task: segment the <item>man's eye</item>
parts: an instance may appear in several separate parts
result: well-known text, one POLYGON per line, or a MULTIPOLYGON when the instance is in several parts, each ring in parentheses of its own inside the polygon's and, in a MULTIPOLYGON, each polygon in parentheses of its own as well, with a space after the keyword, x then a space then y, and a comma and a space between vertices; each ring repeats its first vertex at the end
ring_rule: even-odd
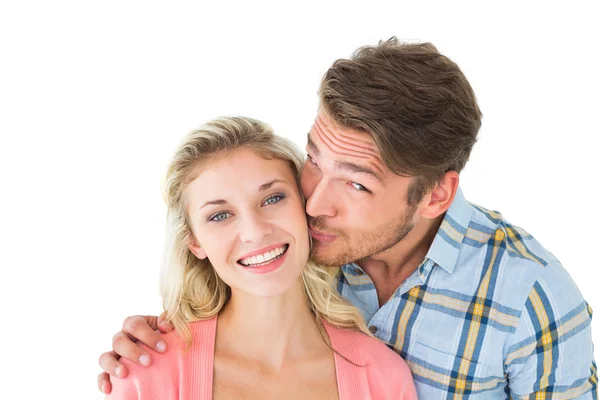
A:
POLYGON ((351 182, 352 187, 357 190, 360 191, 370 192, 367 188, 360 184, 356 182, 351 182))
POLYGON ((220 222, 227 219, 231 214, 227 212, 220 212, 216 214, 215 214, 209 218, 209 221, 220 222))
POLYGON ((306 154, 307 158, 308 161, 314 165, 318 165, 317 164, 313 158, 308 154, 306 154))
POLYGON ((279 195, 275 195, 271 196, 264 201, 263 205, 268 205, 275 204, 281 201, 285 196, 283 195, 277 194, 279 195))

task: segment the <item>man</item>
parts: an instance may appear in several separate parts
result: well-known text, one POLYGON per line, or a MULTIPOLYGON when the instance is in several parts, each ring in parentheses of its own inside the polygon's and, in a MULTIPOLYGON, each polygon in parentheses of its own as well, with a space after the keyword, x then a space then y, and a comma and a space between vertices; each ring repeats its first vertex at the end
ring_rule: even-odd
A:
MULTIPOLYGON (((459 188, 459 174, 467 161, 481 124, 481 115, 470 85, 458 67, 429 44, 402 44, 393 38, 376 46, 358 49, 350 60, 340 59, 326 72, 320 87, 320 110, 308 136, 307 159, 300 178, 313 242, 312 257, 326 265, 342 265, 337 284, 339 292, 362 311, 372 333, 402 355, 410 365, 420 398, 597 398, 597 376, 591 337, 591 310, 560 263, 528 233, 504 220, 499 213, 468 203, 459 188)), ((100 365, 113 375, 126 376, 126 370, 116 359, 117 353, 141 364, 150 364, 150 356, 129 339, 136 338, 159 351, 165 351, 154 317, 129 317, 113 342, 114 351, 101 356, 100 365)), ((99 375, 101 390, 109 391, 108 374, 99 375)))

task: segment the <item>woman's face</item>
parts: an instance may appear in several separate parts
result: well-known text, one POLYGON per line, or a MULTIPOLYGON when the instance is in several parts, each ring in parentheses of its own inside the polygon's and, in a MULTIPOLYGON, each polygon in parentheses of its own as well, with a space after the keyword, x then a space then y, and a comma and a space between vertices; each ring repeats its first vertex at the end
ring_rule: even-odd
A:
POLYGON ((234 291, 239 290, 258 297, 270 297, 282 294, 298 280, 309 256, 309 240, 304 205, 296 183, 296 178, 286 163, 279 160, 265 160, 249 149, 238 149, 219 157, 203 166, 198 177, 187 186, 184 193, 187 213, 195 240, 188 247, 198 258, 208 258, 218 274, 234 291))

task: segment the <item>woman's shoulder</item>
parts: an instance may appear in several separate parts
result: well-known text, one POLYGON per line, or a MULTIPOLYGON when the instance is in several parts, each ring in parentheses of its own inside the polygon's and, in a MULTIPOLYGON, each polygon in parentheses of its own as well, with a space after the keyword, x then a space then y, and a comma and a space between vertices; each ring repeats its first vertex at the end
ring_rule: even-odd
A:
POLYGON ((187 323, 188 330, 191 336, 191 343, 187 344, 183 338, 174 330, 170 332, 161 334, 162 339, 167 343, 167 348, 176 350, 172 352, 168 351, 162 354, 156 353, 158 357, 167 356, 173 358, 181 358, 182 354, 188 353, 190 351, 194 352, 198 348, 202 349, 214 346, 214 342, 216 334, 216 324, 217 318, 215 317, 208 319, 195 321, 187 323))
POLYGON ((172 393, 178 386, 180 375, 178 358, 182 347, 182 340, 178 337, 176 331, 161 334, 162 339, 167 343, 167 350, 163 353, 159 353, 153 350, 144 344, 140 344, 141 349, 151 356, 151 365, 146 367, 137 364, 130 360, 122 358, 120 361, 127 369, 127 375, 123 378, 115 378, 111 377, 112 391, 106 398, 118 400, 125 399, 129 400, 138 399, 142 400, 175 398, 176 393, 172 393))
POLYGON ((200 320, 188 323, 188 326, 192 335, 192 340, 194 344, 198 342, 214 341, 216 333, 217 320, 217 316, 212 317, 212 318, 204 320, 200 320))
POLYGON ((171 398, 176 394, 171 392, 180 386, 182 368, 187 368, 187 361, 193 358, 190 354, 205 351, 210 352, 209 348, 214 345, 214 333, 216 326, 216 318, 188 323, 192 340, 191 347, 187 345, 184 339, 174 330, 160 335, 167 345, 167 351, 159 353, 143 344, 139 345, 144 351, 151 355, 152 361, 150 366, 146 367, 141 366, 127 359, 122 359, 121 362, 126 366, 128 373, 125 378, 111 378, 113 389, 107 399, 162 399, 171 398))
POLYGON ((386 396, 390 395, 394 398, 416 399, 416 392, 411 372, 408 365, 403 358, 378 339, 368 336, 362 332, 343 330, 330 326, 328 330, 334 349, 354 364, 365 368, 370 388, 373 395, 378 394, 373 398, 391 398, 386 396))
MULTIPOLYGON (((204 345, 215 339, 216 325, 217 317, 213 317, 205 320, 200 320, 186 323, 191 337, 191 346, 193 347, 197 345, 204 345)), ((167 333, 161 333, 162 339, 166 342, 169 349, 171 348, 185 351, 188 347, 184 339, 174 330, 167 333)), ((145 345, 141 344, 143 348, 148 349, 145 345)), ((166 355, 170 352, 166 352, 160 355, 166 355)))
POLYGON ((385 344, 379 340, 357 331, 343 330, 335 328, 334 336, 338 334, 339 338, 347 342, 352 342, 351 346, 355 348, 357 353, 354 357, 357 364, 371 366, 377 369, 386 370, 386 367, 396 366, 402 370, 410 372, 406 363, 401 356, 392 350, 385 344))

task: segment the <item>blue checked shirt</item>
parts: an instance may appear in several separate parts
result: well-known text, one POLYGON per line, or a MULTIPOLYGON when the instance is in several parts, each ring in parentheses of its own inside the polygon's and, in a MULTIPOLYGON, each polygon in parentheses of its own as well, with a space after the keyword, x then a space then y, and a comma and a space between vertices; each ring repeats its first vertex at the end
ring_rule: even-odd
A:
POLYGON ((593 354, 591 331, 592 310, 584 300, 571 278, 556 258, 525 231, 507 222, 499 213, 468 203, 459 190, 443 221, 428 253, 421 265, 396 291, 390 300, 380 308, 374 284, 358 265, 351 263, 342 267, 338 282, 338 291, 361 310, 373 333, 405 358, 411 369, 420 399, 597 399, 597 374, 593 354))

